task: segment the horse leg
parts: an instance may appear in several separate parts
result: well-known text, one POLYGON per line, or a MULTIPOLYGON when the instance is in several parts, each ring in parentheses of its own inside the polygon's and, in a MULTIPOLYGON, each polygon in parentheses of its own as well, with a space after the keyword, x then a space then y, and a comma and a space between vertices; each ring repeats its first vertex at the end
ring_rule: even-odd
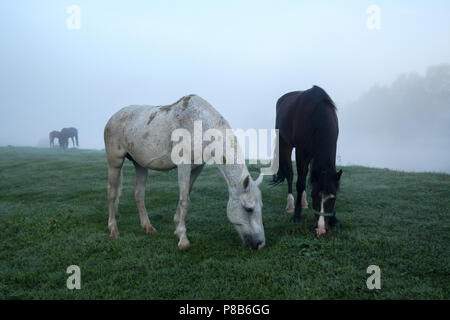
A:
MULTIPOLYGON (((309 208, 308 207, 308 203, 307 198, 306 191, 305 189, 302 194, 301 203, 303 209, 309 208)), ((304 188, 306 189, 306 187, 304 188)))
POLYGON ((329 222, 328 222, 330 227, 333 228, 339 229, 341 225, 339 220, 336 218, 335 213, 334 215, 330 217, 329 222))
POLYGON ((288 193, 286 211, 290 213, 294 212, 294 198, 292 192, 293 173, 292 166, 291 154, 292 154, 293 147, 286 143, 282 137, 279 137, 277 147, 278 145, 278 157, 279 159, 278 164, 279 168, 276 177, 280 182, 286 178, 288 185, 288 193))
POLYGON ((190 243, 187 237, 186 232, 185 220, 187 212, 189 205, 189 194, 191 174, 191 165, 185 165, 183 164, 178 166, 178 180, 180 196, 179 201, 178 207, 179 211, 178 216, 178 223, 176 227, 175 234, 179 237, 179 241, 178 246, 181 250, 189 247, 190 243))
POLYGON ((123 158, 121 159, 116 159, 113 161, 108 161, 108 187, 107 189, 108 193, 109 215, 108 225, 110 232, 110 238, 118 238, 119 234, 115 217, 115 214, 118 208, 120 194, 120 190, 122 181, 122 172, 123 158))
POLYGON ((293 178, 292 161, 291 162, 292 147, 290 147, 288 151, 288 166, 287 164, 288 171, 287 175, 288 191, 287 204, 286 208, 286 212, 291 213, 293 213, 295 209, 295 205, 294 204, 295 202, 292 189, 293 178))
MULTIPOLYGON (((196 167, 191 170, 190 180, 189 187, 189 195, 190 195, 192 188, 193 185, 199 175, 204 167, 204 164, 201 165, 196 167)), ((180 219, 180 204, 179 206, 178 204, 176 213, 174 216, 174 222, 176 227, 178 226, 180 219)), ((176 230, 174 234, 176 235, 176 230)))
POLYGON ((301 216, 302 208, 304 208, 303 203, 305 199, 306 202, 306 194, 305 190, 306 182, 306 177, 308 172, 308 168, 309 162, 307 161, 302 161, 299 152, 296 151, 296 158, 297 174, 298 174, 296 186, 297 192, 297 202, 295 208, 295 212, 292 218, 293 222, 301 222, 301 216))
POLYGON ((136 175, 134 194, 139 213, 142 228, 146 231, 147 234, 151 234, 156 232, 156 231, 151 224, 148 215, 145 205, 145 189, 148 176, 148 169, 141 166, 137 163, 133 162, 135 167, 136 175))
POLYGON ((302 166, 301 173, 302 171, 302 175, 301 177, 303 185, 303 191, 301 197, 301 203, 302 209, 304 209, 308 208, 307 196, 306 191, 306 180, 308 172, 308 164, 302 166))

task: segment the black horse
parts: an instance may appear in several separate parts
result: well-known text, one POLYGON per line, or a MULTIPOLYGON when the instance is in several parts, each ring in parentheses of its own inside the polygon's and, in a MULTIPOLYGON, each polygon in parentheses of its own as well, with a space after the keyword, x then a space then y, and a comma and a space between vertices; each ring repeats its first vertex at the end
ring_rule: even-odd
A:
POLYGON ((71 138, 73 145, 73 147, 75 147, 75 143, 76 140, 76 145, 78 148, 78 132, 76 128, 72 127, 68 128, 63 128, 58 135, 59 145, 64 149, 68 148, 69 142, 69 138, 71 138), (75 138, 75 142, 74 139, 74 137, 75 138))
POLYGON ((316 217, 316 234, 320 235, 326 232, 328 225, 338 227, 340 223, 335 216, 334 207, 342 170, 336 173, 336 146, 338 135, 338 122, 335 104, 326 92, 319 87, 315 86, 305 91, 296 91, 285 94, 277 101, 276 110, 276 127, 279 131, 278 147, 279 161, 278 171, 273 177, 272 185, 277 185, 286 179, 288 183, 288 212, 294 212, 292 220, 300 223, 302 207, 307 207, 305 188, 309 165, 311 161, 311 172, 310 176, 312 204, 316 217), (293 148, 295 148, 296 162, 298 177, 296 186, 297 192, 297 200, 294 211, 292 188, 293 174, 291 156, 293 148))

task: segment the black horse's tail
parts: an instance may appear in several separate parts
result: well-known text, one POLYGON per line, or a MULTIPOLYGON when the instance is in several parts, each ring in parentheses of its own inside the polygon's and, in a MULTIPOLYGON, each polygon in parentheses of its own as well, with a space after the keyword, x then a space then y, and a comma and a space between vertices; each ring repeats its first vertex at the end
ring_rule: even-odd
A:
POLYGON ((277 136, 276 144, 275 145, 274 158, 272 164, 272 172, 277 171, 273 176, 272 183, 271 181, 270 185, 275 186, 283 182, 288 176, 290 171, 289 164, 283 157, 280 157, 280 149, 279 136, 277 136))
POLYGON ((288 163, 280 162, 279 165, 278 172, 275 174, 273 176, 272 182, 269 184, 275 186, 283 182, 287 177, 289 173, 289 166, 286 164, 288 163))

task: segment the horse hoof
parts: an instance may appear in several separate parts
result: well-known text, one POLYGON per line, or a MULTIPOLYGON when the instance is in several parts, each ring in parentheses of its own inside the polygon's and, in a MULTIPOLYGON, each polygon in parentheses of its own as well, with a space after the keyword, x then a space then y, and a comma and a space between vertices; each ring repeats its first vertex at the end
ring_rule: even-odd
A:
POLYGON ((152 234, 156 233, 156 229, 152 226, 151 225, 149 226, 144 227, 144 229, 146 233, 146 234, 150 235, 148 234, 152 234))
POLYGON ((326 229, 322 228, 316 228, 315 230, 317 238, 318 237, 319 237, 324 234, 326 233, 326 229))
POLYGON ((291 220, 292 220, 293 223, 300 223, 302 218, 300 217, 302 216, 296 216, 294 215, 291 220))
POLYGON ((116 230, 112 231, 111 232, 110 237, 111 239, 115 238, 119 238, 120 236, 118 231, 116 230))
POLYGON ((185 249, 189 248, 190 244, 191 243, 187 240, 178 244, 178 248, 182 250, 185 249))
POLYGON ((294 198, 292 194, 288 194, 287 200, 286 211, 289 213, 293 213, 295 210, 295 202, 294 198))
POLYGON ((302 204, 302 209, 308 209, 308 204, 302 204))

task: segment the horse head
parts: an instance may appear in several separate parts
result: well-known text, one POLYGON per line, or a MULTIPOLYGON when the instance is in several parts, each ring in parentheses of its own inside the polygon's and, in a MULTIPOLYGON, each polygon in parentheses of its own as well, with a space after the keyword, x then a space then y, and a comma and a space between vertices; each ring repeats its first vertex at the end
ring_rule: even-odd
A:
POLYGON ((227 215, 230 222, 234 225, 242 240, 244 246, 248 246, 253 249, 258 250, 264 247, 265 243, 265 238, 264 229, 262 221, 262 200, 261 193, 258 186, 263 181, 263 175, 260 175, 256 181, 253 181, 249 175, 246 175, 235 189, 230 192, 230 197, 227 208, 227 215))

